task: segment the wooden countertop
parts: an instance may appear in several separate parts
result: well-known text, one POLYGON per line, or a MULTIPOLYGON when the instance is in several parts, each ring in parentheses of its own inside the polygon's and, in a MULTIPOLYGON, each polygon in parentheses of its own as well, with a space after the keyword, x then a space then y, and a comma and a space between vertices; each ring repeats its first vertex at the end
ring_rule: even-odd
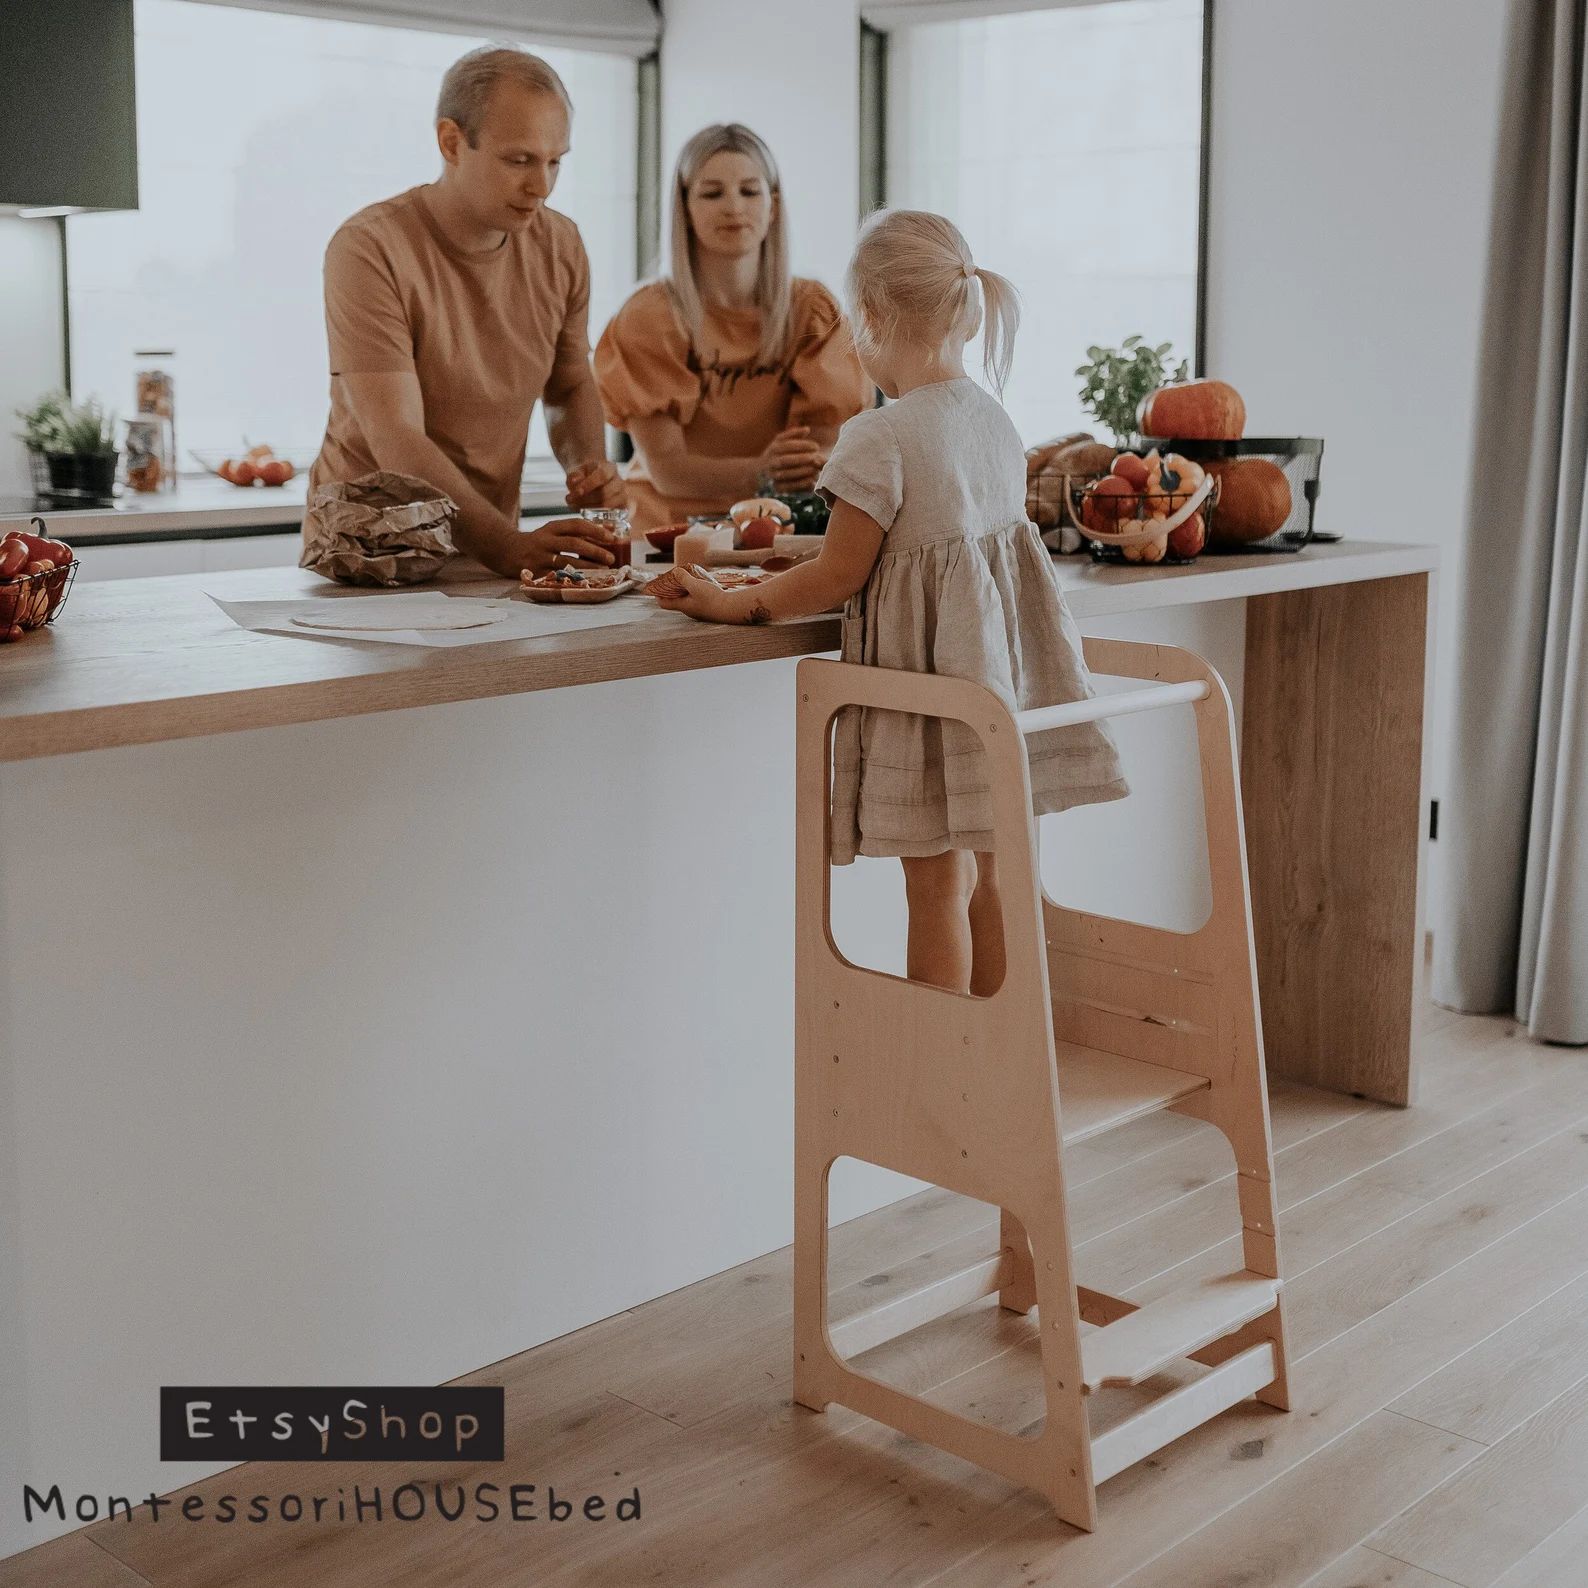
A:
MULTIPOLYGON (((332 585, 300 569, 263 569, 79 584, 56 625, 0 649, 0 762, 30 758, 828 651, 838 647, 839 619, 831 615, 756 628, 706 625, 654 609, 634 622, 552 637, 440 649, 257 633, 237 628, 210 599, 282 599, 331 593, 332 585)), ((1439 555, 1433 547, 1362 541, 1314 547, 1297 554, 1206 558, 1176 569, 1103 566, 1079 557, 1054 559, 1056 569, 1076 618, 1260 595, 1278 591, 1431 572, 1439 555)))

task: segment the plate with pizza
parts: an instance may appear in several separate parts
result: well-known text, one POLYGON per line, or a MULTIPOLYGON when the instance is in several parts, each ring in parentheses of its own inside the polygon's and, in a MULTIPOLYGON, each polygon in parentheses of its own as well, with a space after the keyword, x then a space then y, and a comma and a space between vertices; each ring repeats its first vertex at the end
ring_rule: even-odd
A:
POLYGON ((545 603, 596 604, 616 599, 641 585, 630 566, 607 569, 560 566, 534 576, 526 569, 520 576, 520 592, 531 601, 545 603))

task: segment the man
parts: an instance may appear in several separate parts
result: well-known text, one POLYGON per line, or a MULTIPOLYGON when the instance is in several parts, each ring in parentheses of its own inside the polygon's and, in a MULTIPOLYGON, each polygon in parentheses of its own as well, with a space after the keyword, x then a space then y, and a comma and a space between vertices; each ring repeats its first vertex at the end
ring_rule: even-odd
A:
POLYGON ((310 489, 384 469, 420 477, 458 504, 454 535, 459 548, 503 576, 546 569, 564 552, 588 563, 612 563, 611 554, 580 519, 556 520, 528 533, 519 528, 520 479, 533 404, 543 401, 552 448, 566 472, 570 507, 622 506, 625 489, 605 455, 602 411, 587 361, 588 261, 575 224, 546 205, 570 142, 571 105, 561 80, 549 64, 521 50, 484 48, 464 56, 445 74, 437 106, 437 139, 444 164, 439 180, 366 208, 341 225, 327 249, 324 278, 331 375, 331 410, 325 440, 310 475, 310 489))

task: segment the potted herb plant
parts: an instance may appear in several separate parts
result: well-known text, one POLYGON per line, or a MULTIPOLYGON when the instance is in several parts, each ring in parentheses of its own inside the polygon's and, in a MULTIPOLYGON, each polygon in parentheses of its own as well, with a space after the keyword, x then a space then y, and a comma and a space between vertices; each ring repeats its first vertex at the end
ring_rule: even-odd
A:
POLYGON ((120 455, 115 443, 115 416, 107 413, 95 397, 75 405, 65 393, 50 393, 40 399, 31 409, 17 410, 24 427, 21 435, 29 451, 44 457, 48 470, 49 494, 105 500, 111 499, 120 455))
POLYGON ((1142 400, 1162 385, 1187 380, 1188 364, 1183 358, 1171 369, 1172 347, 1168 342, 1154 347, 1145 345, 1142 335, 1132 335, 1117 349, 1094 346, 1087 348, 1088 361, 1074 371, 1083 381, 1080 393, 1082 407, 1113 433, 1118 450, 1139 450, 1141 439, 1137 431, 1137 413, 1142 400))

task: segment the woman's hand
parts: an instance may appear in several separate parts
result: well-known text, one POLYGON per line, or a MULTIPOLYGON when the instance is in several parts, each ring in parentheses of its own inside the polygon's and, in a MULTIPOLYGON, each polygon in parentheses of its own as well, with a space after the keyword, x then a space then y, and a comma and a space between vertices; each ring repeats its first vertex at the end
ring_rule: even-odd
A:
POLYGON ((677 594, 660 593, 655 597, 666 610, 682 612, 700 621, 732 624, 768 622, 770 615, 755 599, 756 591, 754 586, 736 591, 725 591, 694 565, 680 565, 675 571, 676 580, 684 588, 677 594))
POLYGON ((568 506, 578 509, 593 508, 619 508, 628 506, 628 495, 625 485, 614 464, 604 458, 578 465, 566 475, 567 494, 565 499, 568 506))
POLYGON ((807 490, 813 486, 826 459, 826 450, 811 436, 809 426, 791 426, 777 435, 756 461, 760 475, 770 477, 776 489, 788 491, 807 490))

